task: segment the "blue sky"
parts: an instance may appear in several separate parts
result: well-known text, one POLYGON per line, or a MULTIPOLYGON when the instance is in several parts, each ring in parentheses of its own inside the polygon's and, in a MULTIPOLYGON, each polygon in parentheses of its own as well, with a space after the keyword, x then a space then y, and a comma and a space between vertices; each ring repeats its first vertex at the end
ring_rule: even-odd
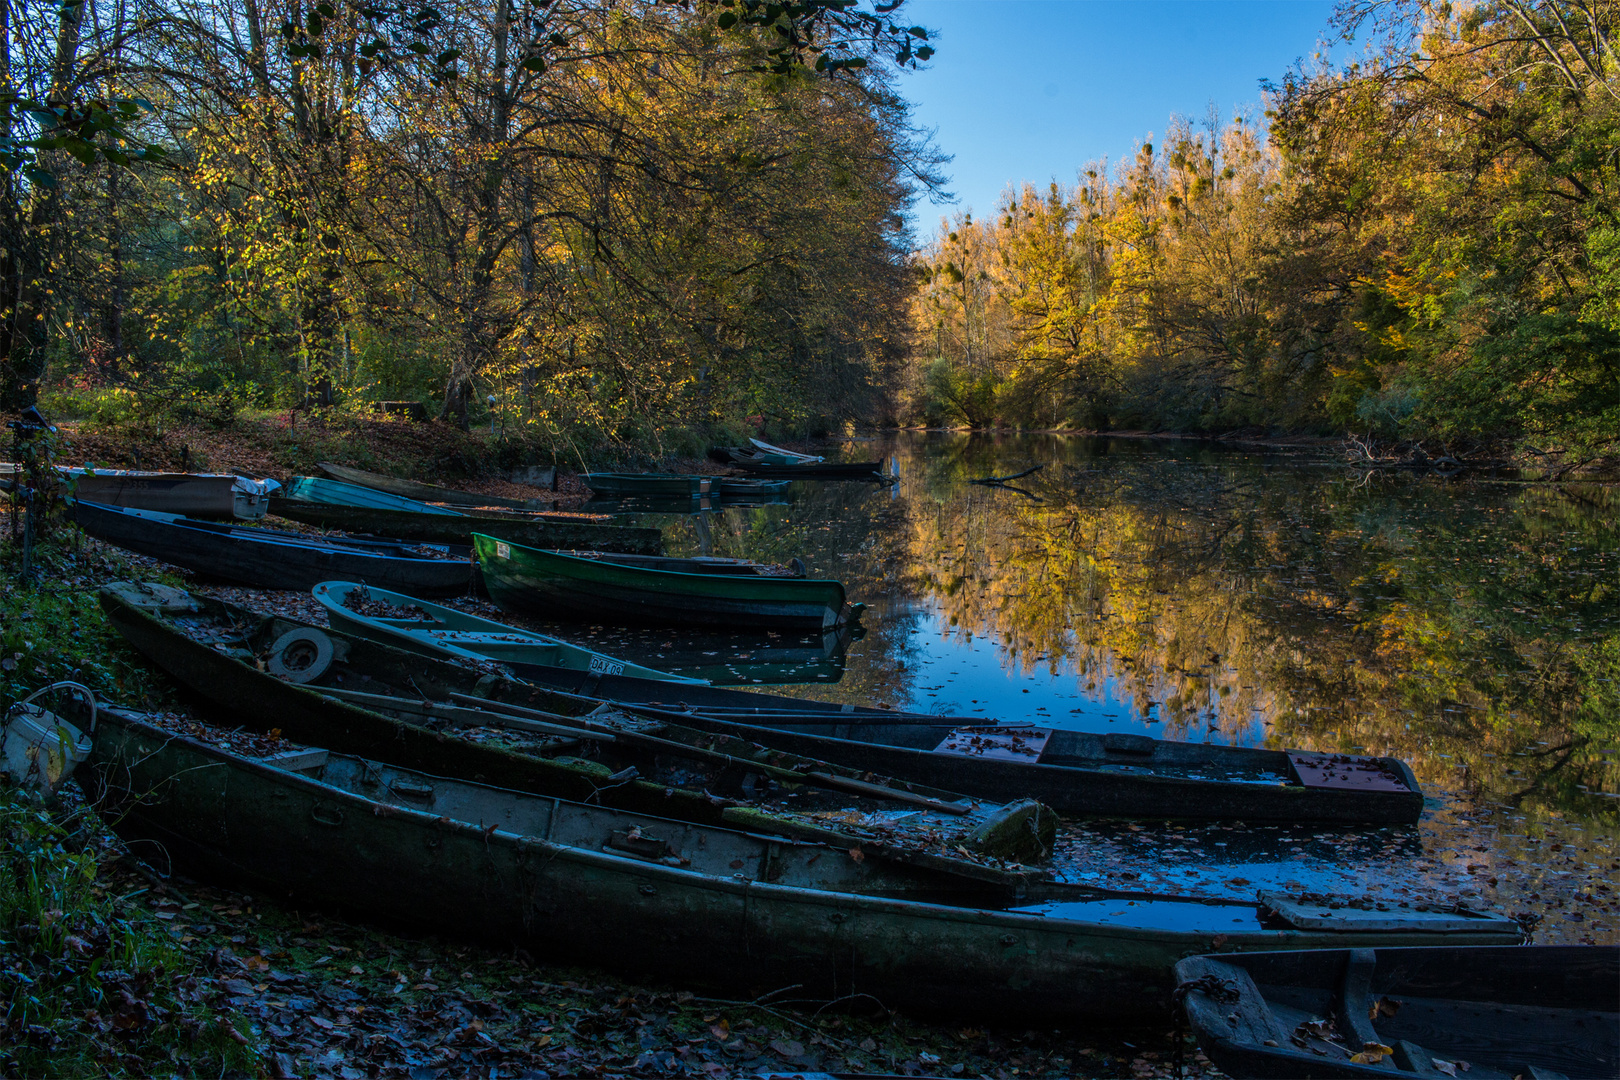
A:
POLYGON ((928 70, 904 75, 900 84, 920 126, 934 130, 937 147, 955 158, 946 168, 959 203, 942 207, 920 200, 912 213, 921 240, 931 233, 940 216, 970 207, 979 218, 989 214, 1007 185, 1027 180, 1043 186, 1053 178, 1071 184, 1083 163, 1106 156, 1113 163, 1130 156, 1149 133, 1161 137, 1173 113, 1202 119, 1212 101, 1225 118, 1246 107, 1260 119, 1262 77, 1280 77, 1297 59, 1310 59, 1327 29, 1332 0, 910 0, 903 10, 906 22, 935 30, 937 53, 928 70))

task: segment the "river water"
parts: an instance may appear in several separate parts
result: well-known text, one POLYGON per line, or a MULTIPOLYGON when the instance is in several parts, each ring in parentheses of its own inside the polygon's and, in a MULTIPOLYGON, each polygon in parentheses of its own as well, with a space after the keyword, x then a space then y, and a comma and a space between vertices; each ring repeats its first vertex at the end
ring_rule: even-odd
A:
POLYGON ((803 696, 1182 740, 1400 756, 1412 766, 1430 798, 1418 827, 1365 829, 1153 823, 1071 823, 1057 861, 1066 877, 1094 883, 1243 897, 1274 886, 1393 899, 1456 900, 1538 919, 1537 942, 1615 942, 1620 861, 1620 490, 1602 487, 1537 485, 1484 476, 1366 475, 1322 454, 1247 451, 1181 441, 928 433, 846 444, 838 457, 893 463, 899 484, 799 482, 778 504, 690 513, 636 513, 631 520, 663 526, 672 552, 804 560, 815 576, 837 577, 868 609, 856 640, 743 637, 556 627, 560 634, 645 664, 803 696), (1002 488, 969 483, 1038 466, 1041 470, 1002 488))

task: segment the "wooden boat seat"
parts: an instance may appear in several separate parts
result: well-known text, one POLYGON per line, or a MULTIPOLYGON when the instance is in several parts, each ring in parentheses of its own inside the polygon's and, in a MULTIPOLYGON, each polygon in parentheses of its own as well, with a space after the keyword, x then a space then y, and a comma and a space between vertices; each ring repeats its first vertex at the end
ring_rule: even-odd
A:
POLYGON ((1354 1047, 1382 1043, 1369 1017, 1372 979, 1377 963, 1376 953, 1370 949, 1354 949, 1349 953, 1336 1004, 1335 1020, 1340 1030, 1345 1033, 1354 1047))
POLYGON ((1028 764, 1038 761, 1052 733, 1051 729, 1023 728, 1019 729, 963 727, 951 731, 935 748, 935 752, 953 754, 984 759, 1017 762, 1028 764))
POLYGON ((1100 741, 1105 752, 1110 755, 1152 756, 1161 742, 1148 736, 1124 733, 1105 733, 1100 736, 1100 741))
POLYGON ((1399 776, 1393 774, 1374 758, 1354 757, 1346 755, 1318 754, 1291 752, 1288 756, 1295 780, 1304 787, 1367 791, 1404 792, 1411 790, 1399 776))
POLYGON ((1201 983, 1220 987, 1222 1008, 1228 1010, 1226 1018, 1232 1030, 1231 1037, 1237 1040, 1258 1043, 1286 1044, 1290 1034, 1277 1020, 1251 976, 1246 970, 1209 957, 1189 957, 1178 966, 1178 974, 1185 988, 1201 983))
POLYGON ((261 759, 266 763, 282 769, 298 772, 313 772, 323 767, 328 760, 329 752, 323 749, 298 749, 273 754, 261 759))

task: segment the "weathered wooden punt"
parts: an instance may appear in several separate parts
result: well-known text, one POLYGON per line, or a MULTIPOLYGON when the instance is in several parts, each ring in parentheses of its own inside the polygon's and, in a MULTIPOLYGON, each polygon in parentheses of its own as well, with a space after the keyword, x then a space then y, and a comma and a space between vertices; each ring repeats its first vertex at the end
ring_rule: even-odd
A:
POLYGON ((596 494, 613 497, 638 496, 687 496, 694 497, 711 494, 711 480, 708 476, 662 473, 624 473, 590 472, 582 475, 581 480, 596 494))
POLYGON ((86 467, 58 467, 58 473, 73 484, 73 498, 98 504, 185 515, 193 518, 258 519, 266 513, 270 492, 280 486, 274 480, 261 480, 230 474, 174 473, 91 468, 86 467))
POLYGON ((663 534, 655 528, 613 526, 608 515, 533 514, 518 518, 500 518, 484 516, 452 516, 335 505, 272 497, 270 513, 287 519, 355 534, 371 533, 420 542, 470 544, 473 531, 520 543, 541 546, 655 555, 663 553, 663 534))
POLYGON ((446 504, 456 507, 504 507, 522 510, 535 510, 551 505, 550 500, 534 499, 527 500, 468 492, 384 475, 327 462, 318 462, 317 467, 331 479, 355 486, 367 488, 426 503, 446 504))
POLYGON ((791 986, 796 1000, 831 1001, 858 994, 901 1009, 1036 1022, 1081 1016, 1162 1017, 1171 1001, 1173 963, 1188 953, 1297 945, 1321 947, 1429 943, 1512 943, 1523 936, 1512 921, 1462 913, 1412 911, 1402 920, 1344 908, 1325 919, 1289 901, 1249 904, 1049 886, 1012 907, 996 908, 962 885, 943 890, 936 875, 853 859, 845 852, 645 816, 627 816, 330 754, 276 763, 241 757, 113 709, 100 723, 88 784, 134 850, 170 859, 181 871, 292 901, 351 912, 373 920, 524 945, 543 958, 662 975, 750 996, 791 986))
POLYGON ((791 484, 791 480, 774 480, 725 476, 713 477, 713 490, 718 492, 723 499, 729 501, 776 495, 785 492, 791 484))
POLYGON ((884 473, 882 461, 864 462, 804 462, 788 460, 779 455, 768 454, 736 448, 722 448, 732 463, 753 475, 766 478, 835 480, 842 479, 892 482, 895 478, 884 473))
POLYGON ((1414 824, 1422 814, 1423 792, 1411 770, 1398 759, 1177 742, 1124 733, 1089 733, 967 718, 891 712, 710 687, 648 683, 626 678, 591 678, 539 669, 515 671, 525 680, 603 700, 707 730, 738 735, 797 753, 987 798, 1033 797, 1065 814, 1130 817, 1395 824, 1414 824))
POLYGON ((1390 1077, 1464 1077, 1474 1080, 1620 1077, 1620 949, 1613 946, 1533 946, 1509 949, 1467 947, 1373 948, 1190 957, 1177 964, 1177 978, 1186 989, 1184 1009, 1206 1054, 1224 1071, 1236 1077, 1319 1078, 1390 1077))
POLYGON ((799 636, 788 634, 768 636, 748 632, 687 634, 657 643, 656 660, 661 669, 719 686, 760 686, 814 683, 830 685, 840 682, 845 675, 847 647, 863 629, 847 625, 831 630, 799 636))
POLYGON ((689 560, 685 572, 635 566, 613 558, 539 549, 475 533, 474 547, 492 598, 503 610, 585 622, 699 626, 750 627, 804 631, 826 629, 857 620, 865 605, 847 605, 841 582, 743 572, 705 560, 689 560))
POLYGON ((196 521, 176 515, 73 501, 73 518, 87 534, 117 546, 204 574, 262 588, 304 590, 337 576, 361 579, 414 595, 453 596, 470 590, 475 566, 468 558, 437 557, 401 544, 350 544, 335 538, 302 537, 289 533, 196 521))
POLYGON ((350 635, 418 653, 507 664, 516 663, 587 672, 621 675, 658 681, 700 681, 647 668, 557 639, 365 584, 348 581, 325 581, 313 587, 313 596, 325 610, 331 627, 350 635), (419 618, 366 616, 346 605, 357 592, 361 597, 419 613, 419 618))
MULTIPOLYGON (((743 816, 801 836, 810 828, 801 821, 780 824, 780 814, 837 813, 837 830, 850 830, 846 811, 865 807, 878 818, 899 806, 908 830, 914 824, 940 833, 946 844, 997 852, 997 858, 1025 858, 1051 844, 1052 815, 1026 800, 1010 806, 972 803, 953 793, 832 765, 665 722, 651 723, 561 696, 516 707, 488 700, 491 689, 510 681, 474 667, 442 661, 166 587, 119 584, 101 590, 101 604, 110 622, 129 643, 193 694, 221 708, 234 724, 261 731, 278 730, 288 739, 521 790, 716 825, 743 816), (1033 828, 1033 848, 1012 833, 1033 828), (457 731, 482 732, 483 742, 460 736, 457 731), (554 703, 568 713, 544 709, 554 703)), ((869 846, 858 828, 856 842, 880 857, 925 858, 928 853, 869 846)), ((1026 875, 972 868, 964 870, 1017 888, 1026 875)))
POLYGON ((436 506, 420 500, 397 495, 356 484, 310 476, 297 476, 290 479, 285 489, 287 498, 302 501, 383 510, 403 511, 440 516, 462 516, 459 511, 446 507, 436 506))
POLYGON ((750 438, 749 443, 758 452, 765 455, 777 457, 787 462, 810 463, 823 463, 826 459, 821 456, 805 454, 780 447, 764 442, 757 438, 750 438))
POLYGON ((747 646, 737 644, 744 636, 728 642, 675 643, 659 653, 674 657, 669 671, 655 670, 600 653, 539 633, 359 583, 332 581, 315 586, 314 597, 326 609, 330 626, 355 636, 428 655, 492 661, 505 665, 532 665, 598 675, 625 676, 655 681, 736 684, 836 682, 843 676, 844 653, 853 631, 847 626, 796 642, 781 643, 747 634, 747 646), (365 598, 416 610, 414 617, 369 616, 349 607, 349 597, 360 589, 365 598), (699 645, 733 645, 734 657, 725 659, 718 650, 699 645))

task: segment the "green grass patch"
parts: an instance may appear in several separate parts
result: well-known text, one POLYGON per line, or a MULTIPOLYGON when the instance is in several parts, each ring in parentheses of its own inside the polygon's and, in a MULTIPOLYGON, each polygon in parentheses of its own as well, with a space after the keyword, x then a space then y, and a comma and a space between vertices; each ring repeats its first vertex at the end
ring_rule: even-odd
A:
POLYGON ((243 1023, 222 1019, 205 999, 204 982, 184 974, 190 965, 152 915, 138 907, 135 895, 114 896, 102 885, 94 839, 101 829, 88 809, 66 810, 21 790, 0 789, 0 1006, 0 1073, 9 1076, 145 1076, 165 1067, 186 1076, 257 1071, 243 1023))

